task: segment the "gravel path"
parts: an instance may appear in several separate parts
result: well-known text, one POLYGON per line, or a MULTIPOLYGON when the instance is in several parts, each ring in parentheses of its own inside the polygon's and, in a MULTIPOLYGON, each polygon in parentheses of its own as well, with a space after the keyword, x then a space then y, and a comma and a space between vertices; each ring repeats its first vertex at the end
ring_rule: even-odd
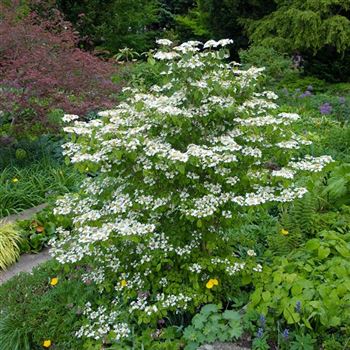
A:
MULTIPOLYGON (((0 270, 0 285, 17 274, 21 272, 31 272, 33 268, 42 263, 50 259, 49 249, 47 248, 36 254, 25 254, 21 255, 17 263, 11 265, 6 271, 0 270)), ((19 220, 26 220, 31 218, 35 214, 39 212, 47 206, 47 204, 43 204, 38 206, 24 211, 18 214, 11 215, 4 218, 0 219, 0 225, 7 223, 15 222, 19 220)))

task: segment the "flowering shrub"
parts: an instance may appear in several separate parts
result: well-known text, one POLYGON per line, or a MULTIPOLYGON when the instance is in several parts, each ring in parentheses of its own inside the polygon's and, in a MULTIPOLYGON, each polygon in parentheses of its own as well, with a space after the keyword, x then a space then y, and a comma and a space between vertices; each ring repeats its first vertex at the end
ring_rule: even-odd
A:
POLYGON ((83 278, 86 283, 96 283, 102 292, 99 306, 88 303, 84 312, 86 323, 77 333, 77 337, 88 337, 107 342, 120 341, 130 335, 132 322, 154 326, 163 318, 186 310, 192 313, 201 305, 227 299, 237 293, 240 285, 249 283, 252 275, 263 271, 253 251, 239 254, 233 250, 230 236, 226 231, 238 223, 242 214, 251 208, 277 202, 290 202, 305 195, 306 189, 297 185, 295 178, 299 172, 317 172, 332 160, 329 156, 297 158, 301 148, 310 143, 294 133, 292 124, 298 121, 300 115, 282 112, 274 101, 277 97, 272 91, 258 91, 261 68, 239 69, 238 63, 225 63, 228 53, 224 48, 231 40, 209 41, 204 44, 190 41, 174 48, 170 40, 158 40, 162 48, 153 56, 164 65, 159 84, 151 87, 148 92, 126 87, 127 99, 115 109, 99 112, 100 119, 88 122, 80 121, 77 115, 66 115, 64 119, 71 124, 64 129, 72 138, 64 146, 64 153, 79 170, 89 173, 79 193, 63 196, 57 203, 55 214, 72 217, 72 230, 60 229, 60 238, 53 243, 53 254, 61 264, 77 264, 85 266, 86 272, 83 278))
POLYGON ((34 134, 39 134, 57 125, 57 115, 53 110, 63 110, 67 112, 84 114, 99 108, 109 108, 115 104, 115 95, 119 91, 119 87, 111 82, 111 76, 115 71, 114 65, 102 61, 90 54, 81 50, 76 47, 78 38, 69 22, 63 20, 59 12, 55 12, 49 19, 44 19, 33 12, 20 19, 16 17, 16 6, 10 7, 0 4, 0 10, 2 17, 0 24, 0 40, 1 44, 0 57, 0 116, 1 124, 7 124, 11 126, 11 133, 13 129, 34 134))

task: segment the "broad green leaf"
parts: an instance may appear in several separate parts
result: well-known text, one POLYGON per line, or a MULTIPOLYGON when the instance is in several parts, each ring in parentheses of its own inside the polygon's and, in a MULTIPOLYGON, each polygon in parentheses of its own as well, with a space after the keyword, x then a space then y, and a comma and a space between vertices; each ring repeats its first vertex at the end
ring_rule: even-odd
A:
POLYGON ((223 319, 227 320, 231 320, 240 321, 240 317, 241 318, 239 313, 235 311, 231 310, 228 310, 224 311, 222 315, 223 319))
POLYGON ((330 248, 321 246, 318 249, 318 257, 321 259, 325 259, 330 253, 330 248))

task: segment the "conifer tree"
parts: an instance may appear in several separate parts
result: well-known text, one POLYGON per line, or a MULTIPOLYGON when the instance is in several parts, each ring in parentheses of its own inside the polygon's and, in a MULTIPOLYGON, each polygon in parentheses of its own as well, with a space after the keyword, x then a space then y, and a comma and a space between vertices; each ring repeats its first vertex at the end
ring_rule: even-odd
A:
POLYGON ((334 47, 338 53, 344 53, 350 46, 350 0, 341 1, 337 0, 274 0, 277 4, 277 10, 258 20, 241 20, 240 22, 244 24, 251 41, 260 45, 271 46, 281 51, 310 51, 315 54, 325 47, 334 47))

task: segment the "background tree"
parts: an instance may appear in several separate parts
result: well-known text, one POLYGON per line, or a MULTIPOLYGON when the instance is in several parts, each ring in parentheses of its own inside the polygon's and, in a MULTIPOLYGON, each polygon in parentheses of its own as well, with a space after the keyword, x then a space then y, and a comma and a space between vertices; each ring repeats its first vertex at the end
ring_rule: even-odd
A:
POLYGON ((67 19, 73 23, 81 35, 84 39, 83 43, 85 47, 90 48, 96 46, 100 46, 112 52, 117 52, 120 48, 129 47, 141 52, 152 46, 157 33, 152 25, 158 21, 159 13, 159 5, 157 0, 136 0, 132 1, 124 0, 109 0, 105 1, 99 0, 86 1, 68 0, 58 0, 57 5, 65 14, 67 19))
POLYGON ((244 26, 252 43, 274 48, 281 52, 293 53, 298 52, 302 53, 305 57, 306 65, 306 71, 317 75, 321 75, 329 80, 340 78, 344 78, 344 74, 349 76, 349 63, 347 58, 350 46, 350 1, 328 0, 310 0, 306 1, 302 0, 275 0, 277 6, 276 10, 259 19, 245 19, 240 21, 244 26))
POLYGON ((203 39, 216 38, 230 38, 234 40, 233 52, 237 52, 238 48, 246 48, 248 45, 248 39, 244 32, 242 24, 240 22, 240 18, 245 18, 258 19, 265 16, 275 9, 275 4, 273 0, 262 1, 260 0, 250 0, 246 1, 238 0, 226 0, 222 1, 214 0, 197 0, 195 6, 184 16, 178 16, 177 19, 181 25, 190 29, 193 35, 203 39))
POLYGON ((321 1, 317 0, 301 1, 303 0, 275 0, 277 6, 277 10, 258 20, 245 20, 245 26, 248 31, 250 38, 253 42, 272 46, 282 50, 287 50, 291 52, 295 50, 309 50, 316 53, 326 46, 331 46, 335 48, 337 52, 345 52, 350 46, 350 1, 326 0, 321 1))

